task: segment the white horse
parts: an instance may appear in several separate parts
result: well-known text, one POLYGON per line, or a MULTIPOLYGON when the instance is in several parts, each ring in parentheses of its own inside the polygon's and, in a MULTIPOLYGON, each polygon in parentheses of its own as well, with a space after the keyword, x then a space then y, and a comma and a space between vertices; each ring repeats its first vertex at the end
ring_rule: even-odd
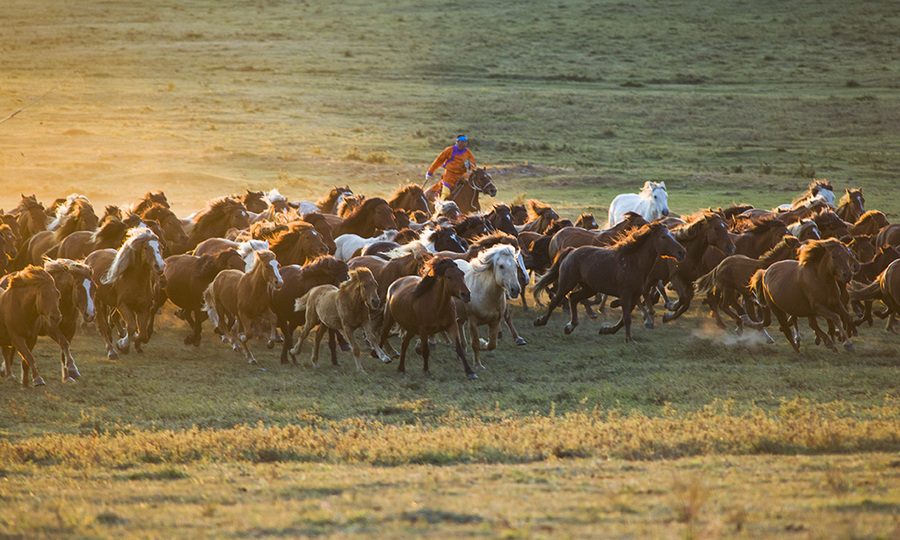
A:
POLYGON ((392 241, 398 230, 391 229, 383 232, 380 236, 369 238, 364 238, 358 235, 352 233, 342 234, 335 239, 336 250, 334 256, 337 260, 348 261, 358 249, 363 249, 368 246, 377 242, 384 241, 392 241))
POLYGON ((611 228, 623 219, 624 214, 630 211, 638 213, 648 221, 652 221, 662 217, 668 216, 669 212, 667 201, 668 197, 664 181, 658 183, 647 181, 639 194, 620 194, 614 198, 610 206, 607 228, 611 228))
POLYGON ((518 276, 518 251, 508 244, 500 244, 481 253, 470 262, 460 259, 455 261, 465 274, 465 282, 470 291, 470 300, 467 304, 456 300, 458 324, 468 322, 471 342, 475 360, 475 365, 484 369, 479 353, 483 346, 479 337, 478 329, 480 325, 489 325, 489 340, 485 350, 492 350, 496 348, 500 325, 504 321, 507 310, 507 298, 516 298, 521 292, 518 276))

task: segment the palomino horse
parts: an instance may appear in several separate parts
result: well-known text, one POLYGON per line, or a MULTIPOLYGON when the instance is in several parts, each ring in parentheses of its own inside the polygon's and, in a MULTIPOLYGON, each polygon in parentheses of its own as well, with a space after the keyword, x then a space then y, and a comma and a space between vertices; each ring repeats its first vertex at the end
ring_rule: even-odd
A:
POLYGON ((219 272, 228 269, 244 270, 246 263, 236 249, 229 248, 214 254, 198 256, 185 254, 173 255, 165 259, 166 297, 181 309, 181 317, 191 326, 191 331, 184 339, 185 345, 199 346, 203 320, 207 319, 203 308, 203 293, 219 272))
POLYGON ((838 331, 840 340, 844 342, 845 349, 852 351, 854 347, 849 335, 853 323, 848 310, 844 287, 859 268, 859 264, 846 246, 836 239, 828 239, 809 242, 800 249, 799 261, 789 260, 776 262, 767 269, 757 271, 751 279, 750 288, 754 292, 763 312, 762 328, 771 325, 771 313, 775 314, 781 330, 792 346, 795 352, 799 353, 799 335, 794 335, 790 317, 807 317, 811 328, 829 349, 837 350, 832 338, 819 327, 816 318, 823 317, 838 331))
POLYGON ((197 214, 190 222, 187 242, 182 247, 184 251, 189 251, 202 241, 214 237, 224 237, 229 229, 246 229, 249 225, 249 216, 242 202, 232 197, 224 197, 209 202, 206 208, 197 214))
MULTIPOLYGON (((471 171, 468 176, 460 179, 457 183, 447 199, 456 203, 461 214, 467 214, 481 211, 479 199, 479 195, 483 193, 490 197, 496 197, 497 193, 497 188, 493 181, 491 176, 487 171, 486 167, 481 167, 471 171)), ((429 189, 426 193, 430 198, 433 203, 436 198, 439 191, 439 187, 437 190, 429 189)), ((440 187, 440 182, 436 185, 440 187)))
POLYGON ((46 335, 58 343, 61 349, 62 380, 70 383, 81 376, 70 352, 69 347, 76 333, 79 314, 86 323, 92 322, 95 317, 94 299, 96 288, 92 278, 92 269, 87 265, 66 259, 47 260, 44 268, 53 278, 60 295, 60 304, 61 320, 57 326, 43 324, 41 330, 41 335, 46 335))
POLYGON ((136 352, 141 352, 141 344, 149 341, 152 332, 151 325, 161 287, 160 282, 165 266, 158 237, 148 228, 135 228, 130 230, 126 241, 119 250, 107 249, 94 251, 85 259, 85 263, 92 268, 93 279, 98 288, 95 299, 97 329, 106 342, 108 359, 118 359, 117 349, 126 354, 133 342, 136 352), (126 335, 113 344, 111 317, 117 311, 121 314, 126 326, 126 335))
MULTIPOLYGON (((320 344, 324 335, 329 329, 342 332, 350 344, 355 358, 357 370, 365 374, 360 358, 360 347, 354 334, 357 329, 362 328, 367 339, 380 359, 385 363, 390 363, 391 359, 378 345, 372 326, 370 312, 379 309, 381 301, 378 295, 378 285, 370 270, 365 267, 349 271, 349 280, 341 283, 339 287, 329 284, 314 287, 306 294, 296 300, 295 311, 305 311, 305 322, 298 342, 291 351, 292 356, 299 354, 303 344, 312 329, 318 327, 312 353, 312 366, 317 369, 320 344)), ((336 364, 336 359, 333 354, 332 361, 336 364)))
POLYGON ((616 325, 600 327, 600 334, 613 334, 624 326, 626 342, 631 342, 631 313, 646 288, 650 272, 659 257, 671 257, 681 262, 686 257, 686 250, 673 236, 669 229, 659 223, 649 223, 608 248, 589 246, 567 248, 559 253, 552 267, 534 286, 537 291, 546 290, 551 283, 557 282, 557 292, 550 303, 546 313, 534 321, 535 326, 545 326, 552 312, 568 294, 571 320, 565 327, 565 333, 570 334, 578 324, 577 305, 582 301, 601 293, 619 298, 623 316, 616 325))
POLYGON ((410 184, 400 188, 388 199, 388 203, 391 208, 395 210, 400 209, 410 212, 421 211, 428 213, 432 213, 432 207, 429 205, 422 187, 416 184, 410 184))
POLYGON ((249 349, 253 320, 259 318, 272 318, 272 313, 269 307, 270 288, 280 288, 283 282, 274 252, 266 250, 253 252, 254 262, 252 267, 245 273, 235 269, 227 269, 220 272, 204 292, 204 310, 225 339, 229 339, 235 349, 242 348, 248 363, 259 364, 249 349))
MULTIPOLYGON (((706 302, 709 306, 720 328, 726 327, 719 314, 720 310, 734 319, 740 332, 748 315, 738 300, 740 295, 743 300, 743 305, 751 305, 749 282, 756 270, 767 268, 780 260, 797 259, 801 243, 799 239, 787 234, 776 246, 757 259, 738 254, 728 256, 711 271, 697 279, 694 283, 695 294, 708 296, 706 302)), ((767 340, 771 342, 771 337, 766 334, 767 340)))
POLYGON ((452 259, 434 258, 423 277, 409 276, 397 280, 389 286, 383 313, 384 321, 381 333, 380 344, 383 348, 395 323, 404 331, 402 339, 398 372, 405 374, 406 352, 413 337, 419 336, 422 344, 421 351, 424 363, 423 370, 426 376, 432 377, 429 367, 430 348, 426 345, 430 337, 441 332, 447 332, 453 342, 457 356, 462 362, 467 377, 473 379, 478 378, 467 361, 459 330, 455 298, 467 303, 470 297, 470 293, 465 283, 464 273, 452 259))
MULTIPOLYGON (((349 279, 347 264, 330 256, 320 258, 305 266, 293 265, 283 266, 280 270, 283 280, 282 287, 272 290, 270 296, 270 306, 275 316, 277 325, 283 336, 283 345, 280 359, 282 364, 289 364, 288 356, 293 344, 293 332, 298 326, 302 326, 305 320, 305 312, 295 312, 295 300, 304 295, 315 286, 328 284, 336 286, 349 279)), ((291 360, 296 364, 296 358, 292 353, 291 360)), ((329 343, 333 348, 335 343, 331 339, 329 343)), ((333 359, 335 355, 334 349, 332 353, 333 359)))
POLYGON ((518 253, 511 245, 499 244, 482 252, 471 261, 457 260, 457 264, 465 274, 465 282, 470 292, 470 298, 468 303, 458 301, 456 306, 458 319, 461 324, 468 322, 475 365, 484 369, 480 356, 482 346, 478 330, 479 325, 489 325, 489 341, 485 350, 495 350, 501 325, 507 314, 507 298, 514 299, 522 292, 518 277, 518 253))
POLYGON ((31 266, 10 276, 7 289, 0 293, 0 346, 3 350, 4 362, 3 377, 12 377, 12 362, 14 354, 18 352, 22 359, 22 386, 40 386, 46 384, 37 369, 36 363, 31 351, 35 344, 40 330, 43 325, 50 327, 57 326, 62 316, 59 307, 59 293, 51 275, 39 267, 31 266))
POLYGON ((630 193, 617 195, 610 204, 607 228, 612 228, 623 218, 625 213, 631 211, 639 214, 648 221, 653 221, 661 217, 669 216, 669 209, 667 204, 668 196, 664 181, 658 183, 647 181, 638 195, 630 193))
POLYGON ((850 223, 854 223, 860 219, 865 213, 865 199, 862 192, 862 188, 854 190, 846 187, 845 193, 839 201, 838 206, 835 212, 843 221, 850 223))

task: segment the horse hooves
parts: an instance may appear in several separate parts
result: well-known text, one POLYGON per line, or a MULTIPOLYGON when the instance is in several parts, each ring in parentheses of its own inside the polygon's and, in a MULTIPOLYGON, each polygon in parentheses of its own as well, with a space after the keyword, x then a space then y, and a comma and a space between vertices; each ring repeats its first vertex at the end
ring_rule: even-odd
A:
POLYGON ((593 312, 589 312, 588 314, 587 312, 588 317, 593 320, 596 320, 598 317, 597 313, 593 312))
POLYGON ((472 372, 468 373, 467 372, 467 377, 472 380, 477 379, 478 379, 478 377, 476 373, 472 372))
POLYGON ((610 335, 614 334, 618 331, 615 327, 611 326, 601 326, 598 331, 599 336, 600 335, 610 335))
POLYGON ((37 387, 38 386, 42 386, 46 385, 46 383, 42 377, 38 377, 34 379, 33 380, 33 386, 37 387))
POLYGON ((423 373, 425 377, 431 380, 435 380, 433 379, 435 378, 432 372, 428 371, 424 371, 423 373))
POLYGON ((119 359, 119 355, 113 350, 114 351, 109 351, 107 355, 109 360, 117 360, 119 359))
POLYGON ((248 364, 253 365, 257 365, 259 364, 257 360, 254 358, 252 358, 248 360, 248 364))
POLYGON ((545 326, 547 321, 542 318, 536 318, 533 323, 535 327, 545 326))
POLYGON ((69 376, 65 376, 64 378, 63 376, 63 383, 73 383, 77 382, 73 377, 69 376))
POLYGON ((66 376, 75 379, 77 379, 81 377, 80 373, 76 367, 75 369, 69 370, 66 371, 66 376))
POLYGON ((855 352, 855 347, 853 343, 849 342, 848 342, 844 344, 844 349, 847 351, 851 352, 855 352))
POLYGON ((275 345, 275 342, 272 340, 268 340, 266 346, 268 347, 266 348, 270 350, 274 349, 275 345))
POLYGON ((429 339, 427 344, 430 351, 435 351, 436 349, 436 341, 432 339, 429 339))
POLYGON ((526 345, 527 343, 525 339, 521 337, 517 337, 515 340, 515 344, 518 346, 526 345))
POLYGON ((674 313, 670 312, 668 312, 664 314, 662 319, 664 323, 666 323, 670 322, 675 319, 674 313))
POLYGON ((654 321, 650 320, 644 322, 644 327, 648 329, 653 329, 655 328, 655 324, 654 321))
POLYGON ((571 334, 574 330, 575 328, 576 327, 571 324, 567 324, 564 328, 564 333, 567 335, 571 334))

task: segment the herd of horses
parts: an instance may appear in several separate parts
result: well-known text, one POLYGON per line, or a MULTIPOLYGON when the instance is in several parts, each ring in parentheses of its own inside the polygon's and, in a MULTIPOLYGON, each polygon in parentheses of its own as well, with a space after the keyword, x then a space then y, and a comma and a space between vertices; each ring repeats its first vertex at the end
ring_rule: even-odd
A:
POLYGON ((4 355, 0 376, 13 378, 13 358, 22 357, 22 385, 45 385, 31 351, 42 334, 59 344, 63 381, 81 377, 69 348, 80 327, 94 326, 104 340, 110 360, 149 343, 161 306, 170 301, 189 328, 184 345, 199 346, 207 318, 218 336, 252 364, 259 363, 250 347, 260 339, 270 348, 281 342, 280 363, 293 363, 313 329, 312 364, 317 367, 320 344, 327 334, 332 363, 337 363, 337 347, 352 350, 358 371, 364 372, 363 349, 387 364, 399 356, 399 372, 405 372, 407 352, 414 339, 429 377, 429 356, 440 336, 453 346, 468 378, 478 377, 466 357, 471 348, 475 368, 484 368, 481 353, 495 349, 504 326, 518 345, 526 344, 510 317, 509 301, 519 298, 527 310, 526 287, 533 276, 532 300, 546 311, 533 324, 543 326, 558 305, 569 312, 566 335, 578 326, 580 308, 593 318, 607 304, 622 311, 617 323, 600 326, 601 335, 625 330, 625 341, 632 341, 631 316, 636 307, 650 329, 659 305, 667 324, 684 314, 698 295, 722 328, 724 314, 738 329, 765 332, 773 316, 794 350, 799 351, 798 319, 806 318, 818 342, 836 350, 836 340, 852 351, 857 327, 875 316, 887 317, 890 330, 900 309, 900 224, 890 224, 882 212, 866 209, 862 189, 849 189, 838 199, 829 181, 814 181, 803 196, 772 211, 741 204, 678 217, 669 213, 665 183, 646 183, 641 193, 618 196, 612 203, 606 229, 600 230, 592 214, 583 214, 575 222, 560 217, 550 206, 532 199, 521 205, 496 203, 482 212, 477 195, 496 196, 496 187, 486 169, 477 169, 448 200, 430 200, 420 185, 406 185, 387 198, 356 195, 348 186, 336 187, 318 201, 291 201, 276 191, 248 191, 211 200, 201 211, 186 217, 175 216, 163 191, 151 192, 127 207, 109 206, 99 215, 86 197, 74 194, 45 205, 33 196, 23 196, 17 207, 0 215, 0 346, 4 355), (390 342, 400 330, 399 354, 390 342), (354 334, 362 329, 367 347, 354 334), (487 340, 478 332, 487 325, 487 340), (873 311, 876 299, 885 307, 873 311))

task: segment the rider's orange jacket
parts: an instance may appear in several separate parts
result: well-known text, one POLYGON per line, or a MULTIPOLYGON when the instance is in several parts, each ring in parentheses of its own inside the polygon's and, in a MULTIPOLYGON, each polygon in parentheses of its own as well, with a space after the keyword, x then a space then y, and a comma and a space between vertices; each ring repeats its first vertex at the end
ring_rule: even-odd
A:
POLYGON ((467 174, 466 162, 468 161, 471 169, 476 168, 473 154, 468 148, 462 149, 455 145, 448 147, 439 154, 427 171, 429 175, 433 174, 438 168, 442 167, 446 170, 442 177, 442 182, 450 188, 454 187, 458 180, 467 174))

